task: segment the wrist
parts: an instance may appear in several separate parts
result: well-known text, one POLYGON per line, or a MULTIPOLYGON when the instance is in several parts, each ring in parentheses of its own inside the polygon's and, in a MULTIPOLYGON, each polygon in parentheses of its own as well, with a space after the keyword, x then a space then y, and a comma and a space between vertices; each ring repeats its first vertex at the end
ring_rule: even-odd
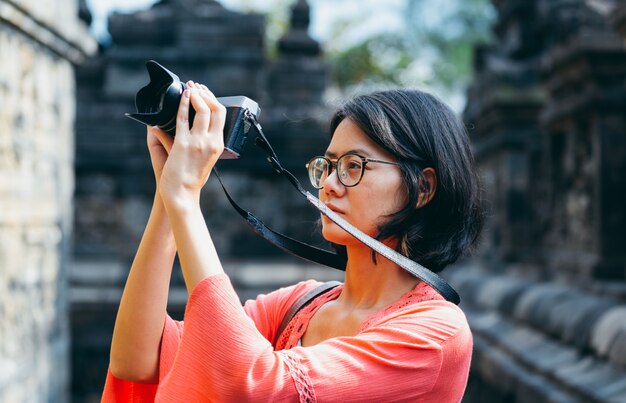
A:
POLYGON ((197 192, 193 192, 186 189, 178 189, 176 190, 159 187, 157 190, 157 194, 165 210, 169 213, 184 212, 191 211, 200 207, 200 194, 197 192))
POLYGON ((155 222, 165 230, 171 232, 171 227, 169 218, 167 210, 159 193, 158 188, 154 197, 152 208, 150 215, 150 220, 155 222))
POLYGON ((162 197, 161 197, 158 186, 157 186, 153 201, 152 210, 153 212, 160 213, 164 213, 166 212, 162 197))

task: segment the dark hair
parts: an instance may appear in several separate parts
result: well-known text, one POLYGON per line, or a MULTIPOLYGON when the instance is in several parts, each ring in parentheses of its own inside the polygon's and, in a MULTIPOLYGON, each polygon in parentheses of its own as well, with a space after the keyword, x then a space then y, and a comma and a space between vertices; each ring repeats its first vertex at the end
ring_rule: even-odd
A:
POLYGON ((378 240, 394 237, 399 240, 398 251, 435 272, 439 272, 475 244, 482 228, 482 215, 479 184, 467 133, 463 124, 449 107, 432 95, 418 90, 390 90, 359 96, 343 105, 331 119, 331 137, 342 120, 349 119, 353 122, 374 141, 399 161, 408 193, 407 204, 399 211, 389 216, 386 222, 379 227, 378 240), (416 208, 419 195, 427 183, 423 177, 422 170, 428 167, 434 168, 438 180, 434 197, 424 207, 416 208))

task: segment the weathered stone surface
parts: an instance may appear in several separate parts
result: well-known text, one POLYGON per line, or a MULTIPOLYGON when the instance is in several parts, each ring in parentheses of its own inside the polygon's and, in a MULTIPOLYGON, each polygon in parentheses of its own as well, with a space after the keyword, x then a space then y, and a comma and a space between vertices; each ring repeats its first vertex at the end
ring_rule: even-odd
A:
POLYGON ((541 268, 543 259, 547 257, 549 266, 563 272, 550 274, 572 277, 624 278, 624 251, 622 247, 626 239, 622 229, 626 223, 625 203, 623 176, 615 175, 626 170, 626 142, 621 134, 626 126, 623 111, 626 105, 626 91, 623 85, 626 74, 626 50, 621 39, 613 32, 607 21, 615 9, 618 17, 623 6, 616 7, 617 1, 590 2, 584 1, 533 1, 524 2, 510 1, 493 1, 499 16, 494 28, 495 38, 491 45, 478 48, 475 55, 475 79, 468 92, 469 103, 463 115, 472 128, 471 133, 483 177, 485 194, 491 207, 483 248, 490 259, 527 262, 541 268))
POLYGON ((499 311, 505 314, 512 314, 518 300, 523 293, 532 285, 528 282, 518 279, 506 277, 493 277, 487 279, 484 285, 477 294, 477 303, 481 306, 490 309, 499 311))
POLYGON ((546 340, 535 347, 524 351, 521 355, 522 359, 544 373, 549 373, 563 366, 568 365, 574 362, 578 359, 578 354, 574 349, 563 346, 548 340, 546 340))
MULTIPOLYGON (((481 382, 486 382, 489 386, 482 385, 480 390, 498 391, 498 401, 505 402, 564 401, 562 402, 613 401, 612 396, 619 396, 623 391, 626 371, 606 361, 583 356, 577 351, 552 340, 537 330, 512 323, 506 318, 494 313, 482 313, 468 310, 468 319, 474 332, 475 350, 472 372, 476 377, 480 373, 481 382), (501 396, 508 396, 508 400, 501 396)), ((475 401, 472 396, 480 392, 470 390, 469 401, 475 401)))
POLYGON ((473 369, 477 370, 485 380, 492 384, 505 395, 513 392, 515 386, 517 369, 507 355, 501 351, 492 347, 489 343, 485 342, 482 338, 475 338, 475 345, 480 352, 478 356, 474 357, 472 365, 473 369))
POLYGON ((514 326, 506 337, 502 337, 499 334, 499 339, 502 339, 502 344, 507 347, 508 350, 518 355, 522 355, 531 350, 538 348, 546 343, 546 339, 544 335, 538 332, 534 331, 530 328, 521 326, 514 326))
POLYGON ((608 355, 612 345, 617 336, 622 330, 626 328, 626 306, 622 305, 611 309, 604 313, 592 328, 591 339, 591 345, 597 355, 605 357, 608 355))
POLYGON ((480 274, 480 270, 475 267, 462 265, 462 266, 453 267, 445 272, 446 278, 457 291, 461 298, 461 302, 462 306, 477 306, 478 291, 487 277, 485 273, 480 274))
POLYGON ((626 382, 623 378, 622 380, 602 389, 600 392, 602 396, 606 396, 606 401, 613 403, 620 403, 626 401, 626 382))
POLYGON ((507 392, 499 393, 497 377, 475 371, 469 402, 572 401, 626 401, 624 354, 626 253, 626 191, 626 136, 626 51, 624 29, 626 2, 615 0, 493 0, 498 15, 492 41, 475 49, 475 77, 468 91, 468 103, 464 113, 480 167, 485 195, 491 208, 481 252, 484 271, 453 272, 452 283, 459 288, 474 335, 489 342, 475 345, 483 368, 507 368, 507 392), (502 355, 481 350, 500 348, 512 365, 484 363, 484 359, 501 363, 502 355), (481 399, 483 390, 491 399, 481 399), (511 394, 510 385, 517 385, 511 394))
POLYGON ((617 3, 613 11, 611 19, 611 24, 615 27, 616 31, 620 33, 626 44, 626 1, 621 0, 617 3))
POLYGON ((564 287, 549 283, 540 283, 530 288, 521 296, 514 312, 515 317, 521 320, 534 325, 540 328, 544 327, 546 323, 549 309, 556 302, 565 297, 570 290, 564 287))
POLYGON ((622 367, 626 367, 626 327, 619 330, 614 339, 611 345, 609 352, 609 361, 617 365, 622 367))
POLYGON ((624 268, 626 238, 622 230, 626 222, 626 214, 623 207, 626 203, 626 194, 620 190, 625 186, 624 177, 615 173, 626 171, 626 141, 623 135, 626 125, 623 111, 626 107, 626 90, 623 83, 626 78, 626 50, 621 39, 609 29, 605 19, 603 27, 593 26, 584 34, 574 35, 567 41, 556 46, 542 60, 542 70, 549 99, 542 113, 542 121, 549 134, 548 146, 555 181, 550 190, 553 203, 552 217, 548 228, 547 247, 554 249, 549 257, 550 265, 566 276, 623 279, 626 274, 624 268))
POLYGON ((591 330, 600 316, 614 305, 612 302, 584 295, 579 293, 577 296, 557 304, 553 309, 550 315, 549 324, 550 327, 549 332, 559 337, 565 342, 573 345, 581 349, 590 348, 590 344, 591 330))
POLYGON ((61 402, 69 400, 69 369, 68 360, 70 349, 67 276, 72 213, 74 136, 73 128, 75 108, 73 66, 97 45, 86 33, 86 27, 78 19, 76 1, 33 1, 19 0, 0 4, 0 132, 0 319, 0 402, 61 402))
POLYGON ((540 373, 530 370, 519 362, 514 352, 504 350, 499 346, 504 337, 493 340, 483 338, 482 333, 477 333, 474 338, 475 355, 473 359, 469 382, 464 401, 489 402, 575 402, 579 400, 564 387, 549 380, 540 373))
MULTIPOLYGON (((85 25, 78 20, 78 2, 73 0, 64 2, 63 8, 52 0, 43 0, 39 2, 32 0, 17 0, 10 2, 4 2, 0 10, 0 21, 14 32, 34 40, 38 44, 33 48, 45 49, 46 52, 51 52, 61 59, 76 63, 82 62, 86 55, 92 54, 96 51, 97 45, 95 41, 88 33, 85 25)), ((16 60, 12 58, 2 60, 16 60)))
POLYGON ((540 258, 539 253, 542 238, 541 225, 544 213, 541 198, 534 197, 543 185, 543 178, 538 162, 542 159, 542 133, 539 126, 538 117, 545 99, 545 90, 540 86, 538 58, 545 48, 545 43, 541 38, 544 18, 539 12, 535 1, 520 2, 514 1, 493 1, 499 17, 494 27, 494 37, 490 46, 479 46, 474 55, 474 79, 468 90, 468 101, 463 118, 471 127, 470 134, 481 171, 485 197, 489 202, 489 219, 486 223, 484 240, 482 244, 485 257, 494 260, 534 262, 540 258))
POLYGON ((535 283, 508 277, 488 277, 484 271, 468 268, 457 268, 451 272, 452 283, 461 291, 473 293, 473 301, 465 310, 476 341, 472 370, 473 376, 466 396, 469 401, 483 401, 483 396, 491 396, 495 402, 546 401, 580 402, 593 401, 617 401, 622 396, 626 374, 623 364, 609 358, 612 351, 617 360, 623 357, 622 344, 613 344, 617 337, 614 329, 607 329, 608 323, 622 333, 625 320, 619 315, 624 312, 614 307, 614 302, 571 288, 567 289, 555 284, 535 283), (518 301, 518 315, 514 316, 503 313, 499 306, 488 300, 487 295, 506 295, 506 290, 512 290, 515 283, 523 284, 527 287, 518 301), (607 360, 588 355, 593 342, 589 339, 592 329, 603 336, 613 334, 605 355, 607 360), (549 318, 541 324, 537 318, 547 314, 549 318))
POLYGON ((600 401, 610 401, 611 396, 622 392, 624 387, 626 387, 626 379, 623 372, 615 368, 603 361, 598 360, 592 357, 587 357, 569 365, 565 365, 554 372, 557 379, 575 389, 583 390, 586 395, 594 398, 600 401))
POLYGON ((563 390, 555 387, 540 376, 528 372, 520 371, 515 395, 515 401, 522 403, 548 402, 553 403, 567 403, 580 401, 573 396, 568 394, 563 390))

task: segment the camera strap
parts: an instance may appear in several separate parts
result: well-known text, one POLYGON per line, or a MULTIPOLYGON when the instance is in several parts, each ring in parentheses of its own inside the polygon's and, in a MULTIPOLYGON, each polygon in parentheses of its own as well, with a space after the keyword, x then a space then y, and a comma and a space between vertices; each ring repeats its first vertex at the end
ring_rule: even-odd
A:
MULTIPOLYGON (((372 249, 389 260, 395 263, 414 276, 425 282, 450 302, 459 304, 460 298, 456 291, 444 280, 439 276, 418 263, 411 260, 382 243, 359 230, 326 206, 321 200, 304 189, 296 177, 282 166, 276 154, 264 134, 260 125, 253 114, 247 112, 246 120, 253 125, 258 135, 254 143, 268 154, 267 160, 276 172, 286 177, 303 196, 318 210, 343 229, 372 249)), ((251 213, 243 209, 235 202, 227 191, 217 171, 213 169, 229 201, 234 208, 258 234, 281 249, 301 258, 337 269, 345 271, 347 261, 345 257, 333 252, 318 248, 290 238, 271 229, 251 213)))

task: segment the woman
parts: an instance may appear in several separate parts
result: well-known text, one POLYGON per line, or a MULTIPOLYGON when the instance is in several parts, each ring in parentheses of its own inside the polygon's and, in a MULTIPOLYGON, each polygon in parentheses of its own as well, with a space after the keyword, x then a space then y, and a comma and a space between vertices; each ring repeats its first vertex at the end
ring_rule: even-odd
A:
MULTIPOLYGON (((221 265, 199 207, 200 192, 223 149, 224 108, 205 86, 189 82, 179 107, 175 140, 156 128, 148 128, 148 143, 157 183, 153 209, 126 284, 114 330, 109 373, 102 401, 266 402, 273 401, 329 402, 404 401, 459 402, 467 382, 473 340, 463 312, 421 281, 371 250, 326 218, 322 217, 323 236, 344 251, 348 257, 344 284, 319 297, 297 314, 274 347, 271 343, 286 312, 303 295, 319 284, 312 280, 250 300, 242 307, 221 265), (189 296, 184 323, 174 321, 165 313, 172 263, 177 250, 189 296), (192 128, 187 120, 190 103, 197 112, 192 128)), ((453 262, 476 241, 481 225, 477 178, 464 126, 444 104, 422 91, 397 91, 375 93, 355 99, 336 112, 331 125, 332 138, 324 157, 316 157, 308 163, 310 177, 323 202, 353 225, 436 272, 453 262)))

